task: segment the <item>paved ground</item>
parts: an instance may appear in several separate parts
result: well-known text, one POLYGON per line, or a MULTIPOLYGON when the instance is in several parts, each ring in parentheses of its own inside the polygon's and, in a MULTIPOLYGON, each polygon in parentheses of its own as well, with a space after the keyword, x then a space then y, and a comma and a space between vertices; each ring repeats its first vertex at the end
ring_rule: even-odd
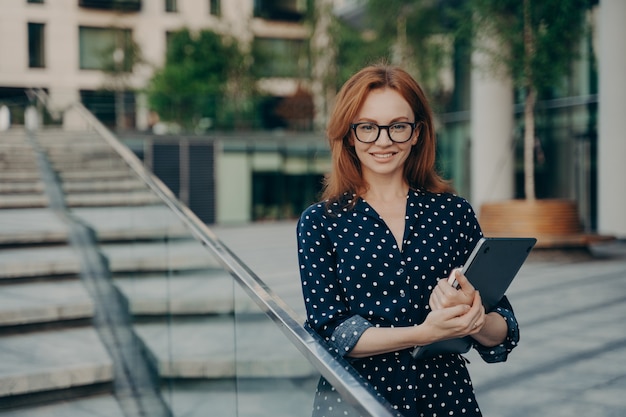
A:
MULTIPOLYGON (((556 417, 587 416, 626 417, 626 327, 623 320, 626 316, 626 242, 617 242, 594 247, 591 251, 565 251, 543 250, 534 252, 522 269, 508 292, 521 326, 521 344, 504 364, 486 364, 473 352, 469 354, 470 367, 479 400, 485 416, 497 417, 548 416, 556 417)), ((295 244, 295 222, 253 224, 246 227, 217 227, 213 230, 282 297, 298 312, 303 312, 302 300, 298 297, 299 285, 295 244)))

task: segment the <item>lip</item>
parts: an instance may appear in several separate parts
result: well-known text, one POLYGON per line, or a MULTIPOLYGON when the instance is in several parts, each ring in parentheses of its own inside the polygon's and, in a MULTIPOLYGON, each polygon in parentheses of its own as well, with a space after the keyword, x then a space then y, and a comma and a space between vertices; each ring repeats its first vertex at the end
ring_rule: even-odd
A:
POLYGON ((390 159, 398 153, 396 152, 385 152, 383 153, 379 152, 373 153, 375 152, 371 152, 370 155, 376 159, 381 160, 386 160, 390 159))

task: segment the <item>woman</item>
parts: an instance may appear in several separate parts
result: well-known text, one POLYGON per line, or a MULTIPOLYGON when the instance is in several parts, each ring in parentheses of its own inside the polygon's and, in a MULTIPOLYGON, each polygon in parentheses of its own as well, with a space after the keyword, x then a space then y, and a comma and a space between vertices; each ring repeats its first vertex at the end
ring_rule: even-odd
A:
MULTIPOLYGON (((347 358, 361 375, 404 416, 481 416, 463 357, 456 353, 442 354, 422 359, 413 359, 412 348, 445 339, 471 336, 479 353, 488 362, 504 361, 519 339, 518 327, 510 305, 505 297, 494 312, 484 312, 479 294, 456 268, 463 264, 482 235, 476 216, 467 201, 452 194, 452 188, 435 173, 435 138, 431 111, 422 89, 410 75, 396 67, 380 65, 364 68, 347 81, 338 95, 327 131, 332 153, 333 168, 326 180, 322 202, 313 205, 302 213, 298 226, 298 249, 302 287, 307 313, 307 324, 325 339, 333 351, 347 358), (458 292, 446 280, 453 272, 460 284, 458 292)), ((337 398, 331 401, 328 393, 334 389, 322 378, 316 398, 315 415, 337 415, 337 398)))

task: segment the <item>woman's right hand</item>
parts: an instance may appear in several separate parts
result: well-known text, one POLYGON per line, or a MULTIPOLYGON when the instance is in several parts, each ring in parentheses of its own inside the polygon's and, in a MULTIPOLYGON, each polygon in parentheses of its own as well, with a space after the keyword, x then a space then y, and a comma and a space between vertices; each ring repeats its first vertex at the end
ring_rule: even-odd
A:
POLYGON ((471 305, 465 304, 459 304, 448 307, 442 307, 431 311, 427 316, 423 324, 428 329, 428 333, 433 339, 431 343, 436 341, 461 337, 478 333, 482 328, 485 322, 485 311, 478 291, 474 291, 473 297, 471 305))

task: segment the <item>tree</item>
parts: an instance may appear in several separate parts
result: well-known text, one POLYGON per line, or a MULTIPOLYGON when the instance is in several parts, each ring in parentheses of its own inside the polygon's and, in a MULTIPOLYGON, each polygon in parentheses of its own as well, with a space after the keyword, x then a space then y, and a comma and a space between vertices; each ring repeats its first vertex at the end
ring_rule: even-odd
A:
POLYGON ((534 113, 538 94, 556 85, 569 72, 572 62, 577 55, 578 42, 585 30, 585 15, 589 5, 588 0, 469 0, 467 5, 466 15, 473 16, 471 20, 473 39, 483 35, 490 39, 492 47, 484 50, 496 68, 504 68, 512 78, 516 86, 523 92, 524 100, 524 190, 526 199, 531 201, 536 200, 534 174, 535 125, 534 113))
POLYGON ((175 122, 187 129, 196 129, 202 120, 214 122, 220 118, 220 111, 225 111, 224 98, 228 91, 232 74, 240 74, 245 62, 244 57, 234 39, 206 30, 193 33, 186 28, 171 34, 168 43, 165 66, 156 72, 148 85, 148 99, 150 107, 157 112, 162 120, 175 122))
POLYGON ((448 105, 454 85, 451 77, 453 72, 452 65, 455 52, 455 26, 459 23, 454 11, 459 9, 458 0, 437 1, 397 0, 369 0, 367 4, 367 15, 366 28, 374 32, 378 44, 385 46, 391 62, 402 66, 418 79, 433 101, 434 107, 442 109, 448 105))

